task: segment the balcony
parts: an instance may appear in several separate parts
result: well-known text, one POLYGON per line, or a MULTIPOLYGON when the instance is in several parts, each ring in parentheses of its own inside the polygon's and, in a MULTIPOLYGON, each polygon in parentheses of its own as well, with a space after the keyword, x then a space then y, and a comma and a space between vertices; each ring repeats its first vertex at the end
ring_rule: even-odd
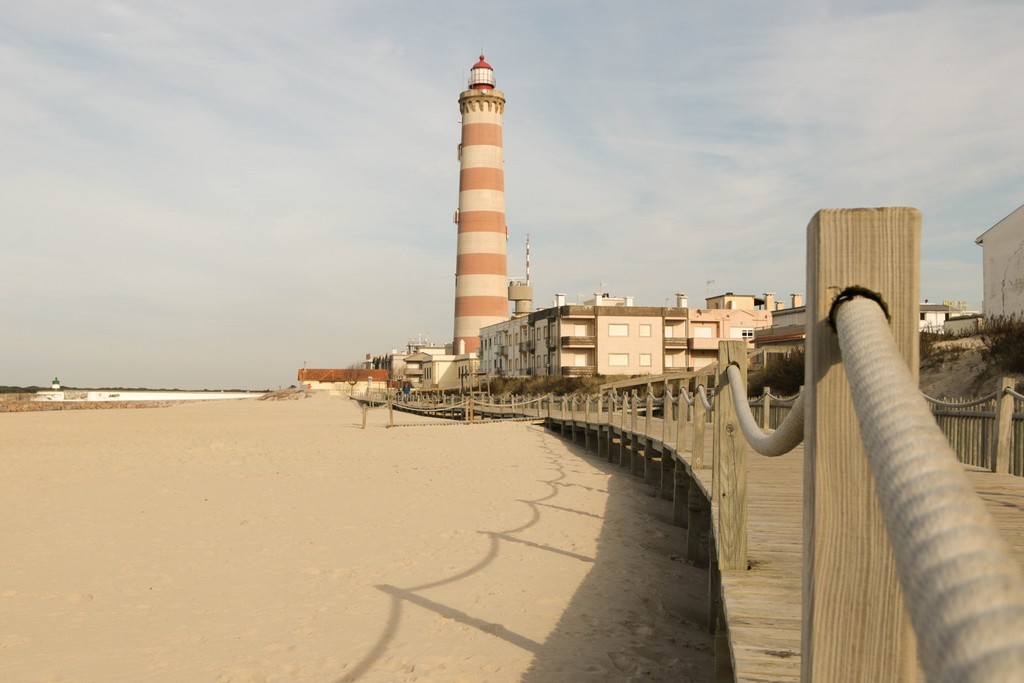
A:
POLYGON ((713 350, 718 351, 720 338, 714 337, 712 338, 689 338, 687 341, 687 346, 692 350, 713 350))
POLYGON ((595 366, 587 365, 589 366, 561 366, 561 376, 579 377, 586 376, 592 376, 596 374, 596 370, 595 366))
POLYGON ((684 348, 688 347, 688 341, 686 338, 676 337, 664 337, 664 344, 665 348, 684 348))
POLYGON ((596 336, 561 336, 561 346, 564 348, 593 348, 596 344, 596 336))

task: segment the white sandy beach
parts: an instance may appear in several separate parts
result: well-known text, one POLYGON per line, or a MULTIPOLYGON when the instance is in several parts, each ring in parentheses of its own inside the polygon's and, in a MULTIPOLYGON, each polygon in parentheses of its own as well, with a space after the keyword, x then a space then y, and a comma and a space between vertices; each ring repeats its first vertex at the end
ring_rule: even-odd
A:
POLYGON ((400 426, 388 430, 386 410, 372 411, 365 431, 354 402, 322 395, 290 401, 226 401, 139 410, 106 410, 0 414, 0 681, 537 681, 710 680, 713 675, 712 639, 705 630, 707 573, 683 562, 684 533, 670 525, 670 503, 653 497, 653 488, 536 426, 524 423, 444 426, 396 413, 400 426))

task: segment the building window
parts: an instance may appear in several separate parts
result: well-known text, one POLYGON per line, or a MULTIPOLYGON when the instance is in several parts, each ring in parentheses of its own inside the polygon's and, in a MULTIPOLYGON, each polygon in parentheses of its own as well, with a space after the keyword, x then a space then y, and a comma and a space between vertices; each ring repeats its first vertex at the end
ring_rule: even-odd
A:
POLYGON ((608 324, 608 337, 625 337, 629 336, 629 328, 628 324, 608 324))
POLYGON ((713 328, 709 326, 694 326, 692 330, 694 338, 714 338, 713 328))
POLYGON ((639 324, 639 337, 650 337, 652 333, 652 328, 650 324, 639 324))
POLYGON ((754 336, 754 332, 753 328, 732 328, 730 331, 730 337, 734 339, 740 339, 751 340, 754 336))
POLYGON ((629 365, 629 358, 628 354, 609 354, 608 359, 608 365, 611 367, 624 367, 629 365))
POLYGON ((669 355, 666 355, 665 360, 665 368, 669 368, 673 367, 673 356, 669 355))
POLYGON ((648 353, 640 353, 639 356, 639 365, 642 367, 650 367, 652 364, 652 355, 648 353))

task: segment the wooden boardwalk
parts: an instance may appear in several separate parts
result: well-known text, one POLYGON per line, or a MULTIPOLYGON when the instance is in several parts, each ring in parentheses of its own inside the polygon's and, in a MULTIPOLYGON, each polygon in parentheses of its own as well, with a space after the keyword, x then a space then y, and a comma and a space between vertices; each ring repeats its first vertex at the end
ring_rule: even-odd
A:
MULTIPOLYGON (((803 505, 803 446, 798 447, 788 454, 775 458, 762 457, 748 448, 748 571, 718 571, 712 561, 713 578, 720 577, 721 610, 728 631, 728 649, 736 682, 800 681, 801 658, 803 505)), ((705 533, 717 534, 717 506, 711 505, 710 517, 691 514, 698 505, 709 506, 712 499, 712 436, 710 426, 705 436, 703 467, 692 468, 692 424, 687 424, 686 452, 676 453, 674 429, 665 434, 661 419, 639 420, 635 433, 629 423, 607 425, 608 414, 588 418, 560 413, 550 418, 549 425, 563 434, 660 487, 663 494, 679 488, 665 486, 663 477, 674 478, 678 466, 700 491, 703 501, 689 501, 689 536, 694 539, 702 530, 692 528, 694 520, 700 520, 705 533)), ((969 479, 981 496, 1017 560, 1024 565, 1024 478, 994 473, 966 465, 969 479)), ((712 585, 710 603, 711 621, 718 612, 716 589, 712 585)))

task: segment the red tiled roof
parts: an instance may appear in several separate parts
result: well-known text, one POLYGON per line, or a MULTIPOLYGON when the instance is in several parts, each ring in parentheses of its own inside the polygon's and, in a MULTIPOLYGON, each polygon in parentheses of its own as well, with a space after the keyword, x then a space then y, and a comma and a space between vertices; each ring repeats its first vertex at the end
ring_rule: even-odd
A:
POLYGON ((358 382, 370 379, 384 381, 388 380, 388 371, 381 369, 317 369, 305 368, 298 371, 298 381, 335 382, 358 382))

